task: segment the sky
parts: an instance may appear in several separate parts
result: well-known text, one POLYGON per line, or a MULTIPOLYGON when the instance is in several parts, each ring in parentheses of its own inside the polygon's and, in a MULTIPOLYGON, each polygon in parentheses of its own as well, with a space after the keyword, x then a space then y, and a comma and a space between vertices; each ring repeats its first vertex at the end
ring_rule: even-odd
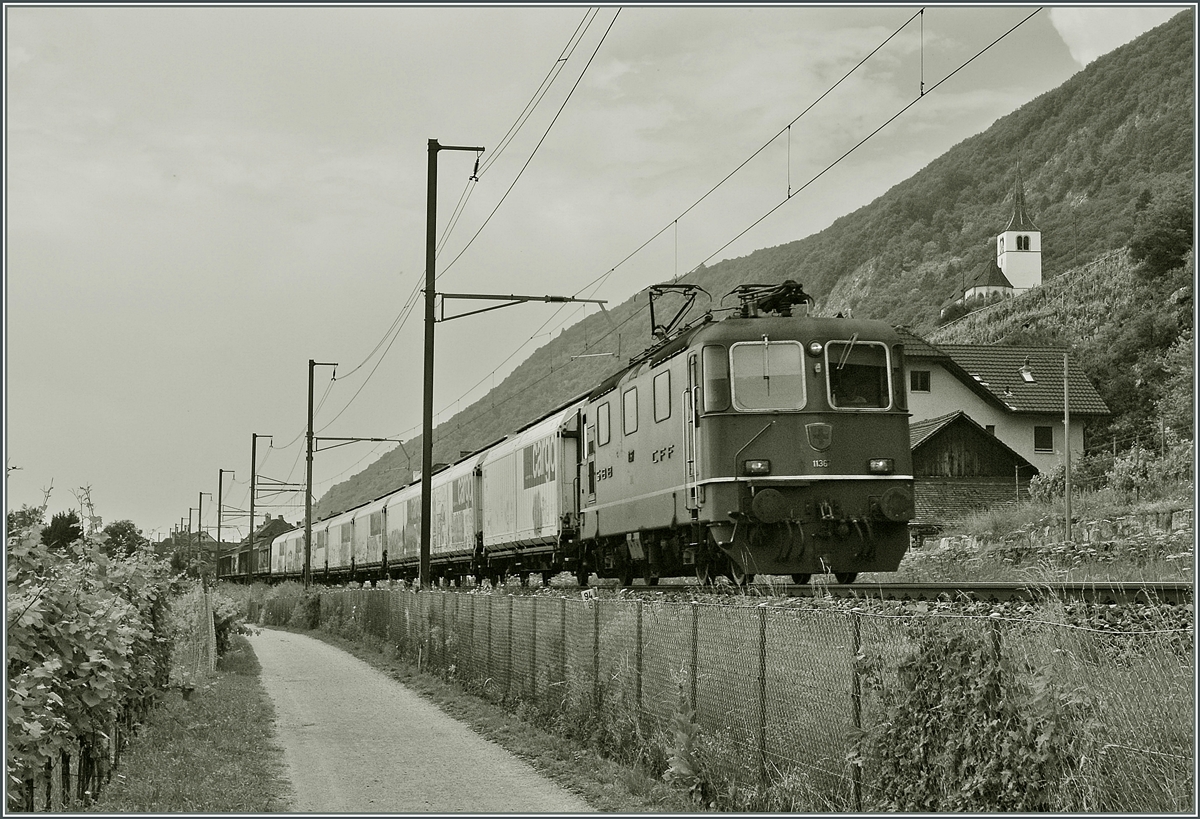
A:
MULTIPOLYGON (((809 236, 876 198, 948 150, 1184 8, 1099 6, 877 6, 129 6, 7 4, 5 10, 4 452, 6 509, 39 504, 50 489, 48 515, 79 506, 84 487, 104 524, 129 519, 155 541, 189 520, 215 534, 218 493, 225 541, 246 535, 252 436, 257 434, 257 474, 282 483, 304 483, 309 361, 338 365, 313 367, 316 436, 409 439, 420 432, 429 142, 486 150, 438 152, 436 292, 573 296, 621 303, 643 288, 707 264, 809 236), (860 146, 854 146, 915 100, 906 111, 860 146)), ((531 303, 436 325, 435 421, 444 422, 495 386, 538 347, 598 308, 531 303)), ((313 461, 313 498, 365 468, 395 444, 356 443, 317 452, 313 461)), ((256 499, 256 510, 302 522, 303 495, 295 492, 256 499)), ((448 315, 486 303, 446 302, 448 315)))

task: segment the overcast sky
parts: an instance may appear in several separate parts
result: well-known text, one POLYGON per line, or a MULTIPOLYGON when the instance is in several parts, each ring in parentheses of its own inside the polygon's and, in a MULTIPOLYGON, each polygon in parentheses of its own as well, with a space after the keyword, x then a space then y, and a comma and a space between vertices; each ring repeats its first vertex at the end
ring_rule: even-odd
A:
MULTIPOLYGON (((1036 6, 962 7, 917 6, 773 7, 61 7, 7 5, 6 26, 5 417, 6 507, 37 504, 51 484, 50 514, 78 506, 73 491, 86 485, 105 523, 129 518, 157 541, 203 500, 205 528, 215 527, 218 472, 223 469, 225 521, 247 507, 252 432, 273 437, 259 440, 258 472, 279 481, 303 482, 308 359, 339 364, 315 369, 318 434, 331 437, 412 437, 421 427, 422 313, 419 303, 392 340, 389 330, 421 287, 425 263, 428 142, 486 148, 475 184, 472 153, 440 153, 438 236, 447 228, 464 191, 470 194, 438 258, 439 292, 577 295, 620 303, 640 289, 696 267, 811 235, 905 179, 956 144, 1077 73, 1090 61, 1164 22, 1183 7, 1060 7, 1041 10, 943 84, 942 80, 1034 11, 1036 6), (698 207, 690 206, 768 142, 895 32, 888 43, 698 207), (808 181, 921 94, 929 92, 895 121, 809 186, 808 181), (535 97, 533 112, 501 153, 505 135, 535 97), (779 209, 732 244, 730 240, 802 187, 779 209)), ((435 403, 441 422, 482 396, 540 345, 596 308, 532 304, 438 325, 435 403)), ((393 445, 359 443, 319 453, 314 460, 314 496, 364 468, 393 445)), ((299 523, 304 501, 296 494, 286 508, 258 507, 299 523)))

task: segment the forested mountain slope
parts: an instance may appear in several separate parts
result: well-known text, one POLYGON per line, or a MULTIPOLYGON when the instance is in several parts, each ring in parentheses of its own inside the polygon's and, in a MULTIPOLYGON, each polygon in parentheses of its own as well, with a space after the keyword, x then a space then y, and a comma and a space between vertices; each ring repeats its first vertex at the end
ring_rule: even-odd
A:
MULTIPOLYGON (((1071 79, 961 143, 871 203, 839 219, 819 234, 698 269, 680 279, 701 286, 717 301, 739 284, 797 280, 817 299, 816 312, 883 319, 927 334, 936 328, 940 308, 995 253, 994 240, 1011 217, 1013 184, 1019 164, 1029 212, 1041 231, 1043 280, 1048 284, 1097 258, 1141 242, 1133 258, 1123 257, 1122 278, 1077 274, 1094 288, 1085 300, 1098 323, 1087 338, 1062 321, 1072 311, 1047 308, 1044 316, 1018 333, 1009 327, 998 340, 1071 344, 1094 380, 1116 390, 1105 396, 1118 429, 1134 430, 1162 406, 1164 387, 1144 388, 1148 380, 1170 381, 1185 359, 1191 361, 1191 263, 1181 274, 1179 241, 1191 247, 1195 99, 1194 10, 1188 9, 1127 45, 1094 61, 1071 79), (1153 256, 1161 230, 1171 232, 1166 262, 1153 256), (1103 304, 1125 304, 1104 313, 1103 304)), ((482 447, 591 387, 651 341, 645 290, 621 305, 581 321, 538 350, 490 393, 435 430, 435 462, 453 462, 461 451, 482 447), (612 352, 616 357, 571 357, 612 352)), ((331 490, 314 507, 317 520, 391 491, 405 483, 410 462, 404 451, 419 460, 420 438, 414 438, 331 490)), ((1063 287, 1068 301, 1077 294, 1063 287)))

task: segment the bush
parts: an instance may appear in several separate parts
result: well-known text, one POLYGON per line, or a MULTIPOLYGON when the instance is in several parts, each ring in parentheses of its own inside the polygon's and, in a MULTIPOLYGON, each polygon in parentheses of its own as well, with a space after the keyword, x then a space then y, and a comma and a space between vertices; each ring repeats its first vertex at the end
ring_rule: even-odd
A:
POLYGON ((1080 695, 1061 691, 1042 673, 1021 673, 1001 651, 998 622, 983 630, 961 622, 920 618, 909 628, 913 647, 895 669, 895 680, 884 680, 881 658, 860 661, 868 687, 879 695, 885 714, 875 727, 857 738, 851 761, 868 769, 877 789, 878 808, 885 811, 957 812, 1043 811, 1062 810, 1073 803, 1067 787, 1078 773, 1088 747, 1089 727, 1080 695))

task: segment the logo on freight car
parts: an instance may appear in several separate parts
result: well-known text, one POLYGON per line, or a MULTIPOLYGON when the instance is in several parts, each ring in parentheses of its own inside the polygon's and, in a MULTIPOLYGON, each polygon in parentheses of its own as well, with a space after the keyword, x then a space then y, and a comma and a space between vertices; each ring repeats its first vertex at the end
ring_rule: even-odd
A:
POLYGON ((547 438, 523 448, 524 488, 528 489, 552 481, 556 479, 553 445, 553 439, 547 438))
POLYGON ((457 512, 469 509, 473 506, 473 495, 474 483, 472 475, 467 475, 455 479, 452 489, 453 497, 453 511, 457 512))

